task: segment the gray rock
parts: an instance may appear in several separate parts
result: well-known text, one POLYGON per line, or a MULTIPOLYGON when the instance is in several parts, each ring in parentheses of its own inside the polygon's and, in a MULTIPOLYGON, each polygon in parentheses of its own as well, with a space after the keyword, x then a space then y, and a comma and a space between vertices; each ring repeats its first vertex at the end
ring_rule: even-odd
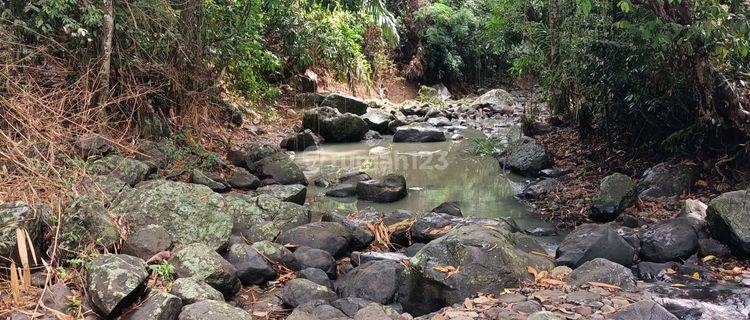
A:
POLYGON ((171 293, 181 299, 183 304, 186 305, 194 303, 203 300, 210 300, 223 301, 224 298, 221 292, 220 292, 201 280, 197 280, 193 278, 177 278, 172 284, 171 293))
POLYGON ((494 112, 507 114, 512 112, 518 107, 518 103, 513 95, 502 89, 493 89, 479 97, 471 104, 471 108, 474 109, 487 108, 494 112))
POLYGON ((224 198, 227 205, 226 210, 233 219, 233 230, 235 234, 240 234, 252 242, 256 242, 266 240, 273 240, 283 231, 308 223, 310 219, 308 208, 294 203, 281 201, 280 199, 267 195, 249 196, 229 193, 224 198))
POLYGON ((229 177, 227 181, 229 185, 235 188, 244 190, 255 189, 260 186, 260 180, 254 175, 245 169, 240 167, 235 169, 231 176, 229 177))
POLYGON ((326 192, 326 196, 337 197, 350 197, 356 195, 356 188, 358 183, 362 181, 366 181, 372 179, 367 173, 361 172, 350 174, 340 177, 337 185, 336 185, 326 192))
POLYGON ((88 166, 87 171, 92 174, 97 175, 111 175, 121 180, 131 186, 135 185, 139 182, 143 181, 150 170, 150 167, 146 164, 137 160, 129 158, 125 158, 120 155, 110 155, 95 161, 88 166))
POLYGON ((181 311, 182 305, 182 301, 177 296, 158 290, 154 290, 149 295, 136 309, 129 313, 124 315, 121 319, 126 320, 176 320, 181 311))
POLYGON ((267 157, 274 156, 283 152, 276 146, 267 144, 253 144, 241 149, 231 148, 227 154, 227 160, 233 165, 247 169, 251 171, 255 170, 254 163, 267 157))
POLYGON ((389 123, 396 118, 390 113, 383 110, 377 109, 369 109, 361 118, 367 123, 370 129, 375 131, 381 134, 392 134, 389 128, 389 123))
POLYGON ((299 271, 299 278, 306 279, 311 281, 317 284, 325 286, 333 291, 333 287, 334 289, 333 283, 329 278, 325 271, 317 268, 307 268, 299 271))
POLYGON ((519 231, 516 227, 504 219, 499 219, 475 217, 470 217, 462 218, 443 213, 432 212, 416 219, 411 228, 411 236, 413 240, 427 243, 444 235, 454 228, 463 225, 479 225, 497 229, 501 229, 511 231, 519 231))
POLYGON ((232 229, 232 218, 227 212, 227 205, 222 197, 205 186, 162 180, 152 180, 140 184, 132 190, 123 193, 113 205, 112 212, 115 216, 124 217, 131 230, 138 230, 152 224, 161 225, 167 230, 175 244, 188 244, 198 242, 209 245, 214 251, 224 247, 232 229))
POLYGON ((393 141, 394 143, 407 142, 421 143, 447 141, 443 131, 431 126, 416 124, 411 125, 405 125, 397 127, 394 134, 393 141))
POLYGON ((146 281, 148 276, 146 263, 141 259, 131 256, 119 254, 103 254, 91 261, 87 276, 87 292, 91 303, 98 313, 107 318, 114 318, 133 302, 144 292, 146 281))
POLYGON ((535 312, 541 311, 542 309, 541 305, 537 301, 531 300, 527 301, 526 301, 515 304, 512 305, 511 310, 515 312, 526 314, 531 314, 535 312))
POLYGON ((699 239, 699 252, 701 256, 705 256, 712 255, 718 258, 725 258, 731 255, 731 250, 725 245, 718 241, 714 239, 709 238, 707 239, 699 239))
POLYGON ((275 279, 277 274, 273 267, 254 249, 250 245, 244 244, 233 244, 224 256, 227 261, 237 270, 237 276, 244 285, 258 285, 275 279))
POLYGON ((361 309, 354 315, 353 319, 356 320, 405 320, 397 311, 392 308, 385 306, 380 305, 376 303, 371 303, 371 304, 361 309))
POLYGON ((698 249, 698 238, 696 233, 687 220, 683 219, 674 219, 659 222, 653 225, 648 229, 639 233, 640 243, 640 256, 642 260, 656 262, 664 262, 687 258, 694 254, 698 249))
POLYGON ((80 137, 76 140, 75 145, 81 156, 85 159, 94 156, 101 156, 106 154, 113 150, 113 148, 109 140, 97 134, 89 134, 80 137))
POLYGON ((414 243, 414 244, 408 247, 404 252, 404 254, 408 257, 412 257, 418 253, 418 251, 422 249, 425 245, 424 243, 414 243))
POLYGON ((611 315, 613 320, 676 320, 679 318, 676 317, 660 305, 652 301, 644 300, 629 305, 617 312, 611 315))
POLYGON ((319 135, 328 142, 354 142, 361 141, 364 136, 369 129, 369 127, 363 119, 351 113, 341 113, 335 109, 327 107, 321 107, 305 111, 302 124, 304 129, 309 129, 319 135))
POLYGON ((158 168, 164 168, 170 164, 173 160, 174 154, 177 149, 172 140, 167 138, 163 138, 158 141, 144 140, 140 140, 137 145, 137 152, 135 155, 136 159, 145 163, 149 166, 152 171, 158 168))
POLYGON ((272 263, 278 263, 291 270, 299 270, 300 268, 299 264, 296 260, 293 253, 288 249, 282 245, 266 240, 252 243, 252 248, 262 255, 272 263))
POLYGON ((631 178, 623 174, 618 173, 614 173, 601 180, 599 193, 592 199, 589 216, 593 221, 604 222, 614 221, 622 212, 626 208, 632 205, 635 199, 635 190, 636 184, 631 178))
POLYGON ((335 257, 340 257, 345 255, 348 251, 351 235, 345 226, 336 222, 314 222, 309 224, 303 225, 283 232, 276 240, 276 242, 285 245, 290 244, 300 246, 305 246, 326 251, 335 257))
POLYGON ((399 127, 409 124, 403 119, 396 118, 388 123, 388 128, 389 132, 394 133, 396 132, 399 127))
POLYGON ((336 274, 336 262, 333 257, 327 251, 306 247, 300 247, 294 252, 294 256, 298 263, 301 269, 312 268, 316 268, 325 271, 329 278, 335 278, 336 274))
POLYGON ((636 268, 638 277, 641 279, 649 281, 666 281, 670 279, 670 275, 668 274, 667 269, 678 270, 679 264, 675 262, 669 262, 664 263, 646 262, 642 262, 638 263, 636 268))
POLYGON ((459 217, 463 217, 463 215, 458 202, 456 201, 447 201, 449 202, 444 202, 439 205, 431 210, 431 212, 436 212, 443 213, 454 216, 459 217))
POLYGON ((148 225, 142 228, 134 230, 123 243, 122 253, 138 257, 146 261, 159 252, 167 250, 172 247, 172 239, 167 230, 163 227, 159 225, 148 225))
POLYGON ((585 263, 576 269, 568 276, 567 281, 570 285, 579 286, 584 285, 590 282, 600 282, 618 286, 624 290, 629 291, 636 289, 634 276, 630 270, 622 265, 603 258, 597 258, 585 263))
POLYGON ((557 249, 555 263, 558 265, 564 265, 572 268, 576 268, 591 260, 598 258, 604 258, 625 266, 631 266, 636 252, 631 245, 608 225, 590 224, 584 224, 579 226, 564 239, 557 249))
POLYGON ((283 185, 296 184, 307 185, 308 182, 303 172, 289 156, 283 153, 275 153, 275 154, 265 157, 253 164, 255 171, 260 179, 272 179, 278 183, 283 185))
POLYGON ((330 305, 327 301, 319 300, 313 300, 305 303, 297 307, 285 320, 348 320, 349 318, 340 310, 330 305))
POLYGON ((373 130, 369 130, 365 135, 363 139, 363 140, 368 141, 375 140, 379 140, 383 139, 382 135, 378 132, 373 130))
POLYGON ((527 267, 532 266, 541 271, 552 269, 552 263, 545 259, 532 254, 534 250, 543 252, 542 248, 532 239, 527 236, 505 230, 486 228, 480 225, 467 225, 454 228, 444 236, 430 242, 410 260, 409 265, 402 274, 402 284, 399 291, 399 301, 406 311, 414 315, 422 315, 439 309, 444 306, 460 302, 478 292, 499 292, 506 288, 514 287, 529 277, 527 267), (436 267, 453 267, 453 271, 441 269, 436 267))
POLYGON ((364 308, 373 303, 373 302, 365 299, 357 298, 342 298, 331 302, 331 305, 342 311, 345 315, 349 317, 353 317, 359 310, 364 308))
POLYGON ((130 186, 118 178, 113 176, 99 175, 87 175, 82 178, 74 187, 81 197, 85 197, 96 200, 104 206, 109 206, 123 191, 130 190, 130 186))
POLYGON ((433 117, 428 119, 427 122, 429 124, 436 127, 444 127, 452 125, 452 123, 447 117, 441 116, 437 116, 439 117, 433 117))
POLYGON ((373 261, 362 264, 343 275, 336 282, 336 292, 343 298, 352 297, 365 299, 382 304, 388 304, 393 302, 398 291, 400 283, 400 276, 405 267, 398 261, 381 260, 379 261, 373 261))
POLYGON ((709 202, 707 214, 707 219, 710 231, 715 238, 728 245, 734 252, 743 256, 750 256, 750 220, 750 191, 746 190, 741 190, 722 194, 709 202))
POLYGON ((286 150, 295 151, 315 150, 320 144, 320 139, 311 129, 306 129, 301 132, 291 134, 283 139, 279 145, 286 150))
MULTIPOLYGON (((42 216, 40 211, 21 201, 5 202, 0 201, 0 231, 0 256, 5 257, 12 257, 19 264, 20 260, 16 259, 18 254, 16 228, 23 228, 28 232, 36 249, 41 248, 41 241, 43 237, 42 222, 42 216)), ((0 265, 4 265, 8 262, 4 259, 0 259, 0 265)))
POLYGON ((175 267, 175 273, 178 278, 192 277, 195 281, 203 281, 219 291, 226 297, 230 297, 240 290, 240 281, 237 275, 237 271, 234 266, 225 260, 215 251, 206 245, 198 243, 187 245, 175 251, 169 262, 175 267))
POLYGON ((289 185, 270 185, 258 188, 256 191, 260 194, 266 194, 277 198, 281 200, 286 202, 290 202, 302 205, 305 203, 307 193, 307 189, 304 185, 298 184, 293 184, 289 185))
POLYGON ((208 186, 212 190, 218 192, 222 192, 227 191, 231 188, 228 184, 213 178, 218 178, 203 172, 198 169, 194 169, 191 174, 190 178, 192 183, 208 186))
POLYGON ((553 190, 558 186, 559 182, 557 179, 549 178, 544 178, 530 184, 523 189, 518 195, 521 199, 537 199, 553 190))
POLYGON ((638 184, 639 197, 646 199, 652 200, 664 197, 668 197, 680 195, 691 188, 697 173, 697 168, 693 166, 682 164, 677 164, 666 162, 658 164, 644 172, 643 176, 638 184))
MULTIPOLYGON (((70 207, 65 209, 65 214, 71 217, 79 218, 85 231, 83 235, 84 240, 78 245, 86 245, 82 242, 91 241, 105 248, 110 248, 120 241, 120 230, 114 220, 109 214, 109 212, 98 200, 85 196, 75 200, 70 207)), ((63 225, 61 229, 65 232, 79 226, 63 225)), ((75 234, 75 231, 70 232, 75 234)))
POLYGON ((41 300, 45 307, 53 309, 63 313, 67 313, 69 305, 70 299, 74 293, 63 283, 59 282, 51 286, 46 287, 42 294, 41 300))
POLYGON ((335 293, 326 287, 315 283, 306 279, 297 278, 287 282, 285 286, 280 293, 280 297, 285 304, 294 308, 310 301, 321 300, 329 302, 335 300, 337 297, 335 293))
POLYGON ((357 115, 364 115, 367 111, 368 105, 366 101, 345 94, 337 93, 332 93, 325 98, 321 104, 322 107, 329 107, 337 109, 340 113, 351 113, 357 115))
POLYGON ((203 300, 183 307, 178 320, 211 320, 215 319, 226 320, 252 320, 252 316, 244 310, 234 307, 222 301, 208 300, 203 300))
POLYGON ((385 176, 377 179, 357 182, 356 190, 357 198, 361 200, 371 201, 381 203, 393 202, 401 199, 407 196, 406 180, 402 175, 394 174, 389 174, 385 176))
POLYGON ((678 216, 680 218, 686 219, 697 232, 703 231, 707 224, 706 220, 707 210, 708 206, 702 202, 698 200, 691 199, 687 199, 682 202, 683 206, 678 216))
POLYGON ((410 259, 409 257, 402 253, 394 252, 360 252, 356 251, 351 253, 350 259, 353 266, 356 267, 363 264, 374 261, 389 261, 401 263, 402 261, 410 259))
POLYGON ((565 317, 559 314, 554 313, 549 311, 539 311, 529 315, 526 320, 561 320, 565 319, 565 317))
POLYGON ((541 170, 552 167, 554 163, 552 155, 541 143, 528 137, 523 137, 518 143, 511 146, 505 151, 505 158, 500 161, 502 165, 512 171, 523 175, 534 176, 538 176, 541 170))

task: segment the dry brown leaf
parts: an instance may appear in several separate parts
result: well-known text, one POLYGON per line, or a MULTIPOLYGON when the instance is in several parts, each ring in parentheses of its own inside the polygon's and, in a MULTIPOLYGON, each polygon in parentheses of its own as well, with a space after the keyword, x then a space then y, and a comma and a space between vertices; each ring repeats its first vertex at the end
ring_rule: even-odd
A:
POLYGON ((547 278, 543 278, 538 281, 538 283, 545 285, 560 286, 567 286, 567 284, 563 281, 557 279, 547 278))
POLYGON ((426 233, 429 235, 436 235, 446 233, 452 229, 452 225, 446 225, 446 226, 439 228, 432 228, 426 233))
POLYGON ((446 273, 446 279, 459 272, 459 268, 452 266, 434 266, 433 269, 440 272, 446 273))
POLYGON ((600 287, 610 290, 622 290, 622 288, 618 286, 606 283, 590 281, 590 282, 587 283, 590 285, 600 287))

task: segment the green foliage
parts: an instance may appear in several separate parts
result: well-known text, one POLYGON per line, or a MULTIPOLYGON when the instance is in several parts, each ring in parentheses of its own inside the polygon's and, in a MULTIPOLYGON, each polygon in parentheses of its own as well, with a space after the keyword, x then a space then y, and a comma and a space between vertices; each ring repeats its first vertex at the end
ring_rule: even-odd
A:
POLYGON ((445 101, 439 98, 437 89, 433 87, 426 86, 422 85, 419 89, 417 97, 417 101, 435 106, 442 107, 446 105, 445 101))
POLYGON ((158 177, 167 177, 169 178, 176 177, 186 172, 191 172, 195 169, 210 171, 217 169, 220 165, 222 160, 220 156, 214 152, 208 151, 200 144, 188 138, 189 135, 183 132, 170 137, 171 142, 166 144, 165 153, 167 157, 166 172, 157 174, 158 177))
POLYGON ((171 281, 175 279, 175 267, 168 262, 170 261, 165 260, 161 262, 163 263, 157 264, 149 265, 149 269, 157 274, 158 278, 164 281, 171 281))
POLYGON ((505 150, 505 146, 502 141, 499 137, 469 137, 470 147, 469 152, 474 155, 480 156, 497 157, 505 150))
POLYGON ((504 56, 510 64, 509 73, 515 76, 526 75, 538 75, 544 70, 547 44, 548 29, 541 14, 545 9, 546 1, 499 0, 491 3, 491 16, 486 25, 486 29, 483 35, 484 42, 490 43, 493 53, 504 56), (526 14, 534 16, 528 18, 526 14))

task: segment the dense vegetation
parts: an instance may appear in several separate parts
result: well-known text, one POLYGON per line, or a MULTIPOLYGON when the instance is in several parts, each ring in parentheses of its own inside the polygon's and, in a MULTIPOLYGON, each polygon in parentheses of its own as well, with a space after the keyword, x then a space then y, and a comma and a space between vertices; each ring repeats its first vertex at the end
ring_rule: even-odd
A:
MULTIPOLYGON (((657 150, 687 154, 719 147, 732 149, 746 140, 749 130, 746 80, 750 77, 750 9, 747 1, 633 0, 532 0, 441 0, 430 2, 398 0, 191 0, 183 2, 131 0, 99 3, 83 0, 13 1, 0 3, 5 61, 14 67, 5 69, 6 77, 23 72, 22 66, 49 64, 52 56, 67 67, 63 73, 69 84, 86 77, 86 89, 93 91, 90 106, 109 102, 124 115, 147 113, 171 115, 198 110, 216 102, 216 96, 242 97, 251 105, 269 105, 279 94, 278 84, 295 82, 295 77, 310 69, 329 73, 346 83, 377 87, 381 80, 398 74, 421 84, 444 83, 465 92, 517 76, 538 77, 553 110, 578 123, 584 136, 593 134, 624 143, 637 151, 657 150)), ((140 119, 140 126, 161 128, 158 119, 140 119)))

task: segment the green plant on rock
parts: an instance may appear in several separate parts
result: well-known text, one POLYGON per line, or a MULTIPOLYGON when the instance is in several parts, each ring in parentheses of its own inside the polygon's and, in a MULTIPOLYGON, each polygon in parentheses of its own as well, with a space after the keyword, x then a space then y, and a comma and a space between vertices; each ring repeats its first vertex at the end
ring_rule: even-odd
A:
POLYGON ((174 266, 169 263, 170 262, 165 260, 158 264, 149 265, 149 269, 154 272, 155 272, 158 278, 164 281, 171 281, 175 279, 175 270, 174 266))
POLYGON ((445 101, 439 98, 437 89, 433 88, 433 87, 421 85, 419 89, 417 97, 417 101, 428 104, 433 106, 442 107, 446 105, 445 101))

